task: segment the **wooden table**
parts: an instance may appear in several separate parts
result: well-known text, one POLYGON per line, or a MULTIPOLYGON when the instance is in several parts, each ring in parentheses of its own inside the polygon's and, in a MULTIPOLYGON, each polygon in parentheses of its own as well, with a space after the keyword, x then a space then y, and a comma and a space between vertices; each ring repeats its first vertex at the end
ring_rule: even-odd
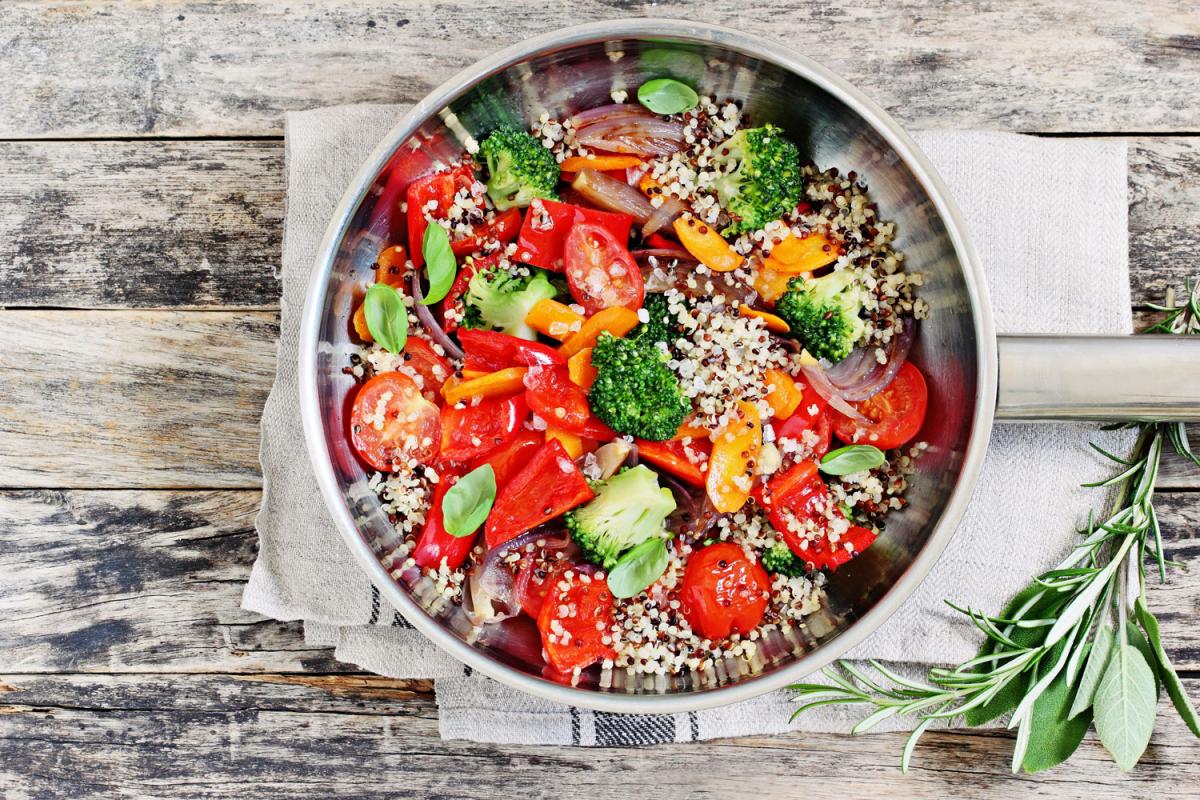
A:
MULTIPOLYGON (((275 366, 283 202, 283 111, 336 103, 414 101, 455 70, 500 47, 559 25, 638 13, 730 23, 791 44, 853 81, 910 127, 986 128, 1064 136, 1122 136, 1129 140, 1132 292, 1138 308, 1200 270, 1200 19, 1192 0, 967 3, 878 0, 755 3, 755 13, 730 0, 656 4, 591 0, 434 4, 418 2, 30 3, 0 4, 0 537, 0 795, 8 798, 106 796, 343 796, 554 797, 603 792, 616 796, 944 796, 1052 795, 1196 797, 1200 747, 1165 706, 1150 749, 1135 774, 1123 776, 1091 738, 1070 763, 1039 777, 1008 775, 1009 736, 1003 732, 930 734, 909 777, 895 771, 902 737, 784 736, 639 750, 502 747, 439 740, 430 683, 368 676, 303 643, 299 625, 266 621, 237 607, 256 547, 253 520, 259 501, 258 418, 275 366)), ((1200 580, 1194 569, 1151 595, 1193 697, 1200 697, 1200 580)), ((1170 557, 1199 567, 1200 477, 1170 462, 1159 507, 1170 557)))

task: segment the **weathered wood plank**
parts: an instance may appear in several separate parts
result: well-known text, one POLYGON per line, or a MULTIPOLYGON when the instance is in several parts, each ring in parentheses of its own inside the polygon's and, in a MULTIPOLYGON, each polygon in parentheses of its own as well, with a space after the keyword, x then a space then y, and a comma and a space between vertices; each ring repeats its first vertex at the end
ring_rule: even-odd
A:
POLYGON ((233 5, 194 2, 149 4, 126 0, 106 3, 6 3, 0 21, 0 82, 10 93, 0 113, 0 137, 274 134, 281 131, 282 111, 346 102, 414 102, 457 70, 502 47, 560 26, 626 16, 666 16, 728 24, 784 42, 828 64, 910 125, 1045 131, 1194 131, 1200 127, 1194 100, 1200 93, 1199 24, 1187 0, 1148 0, 1133 8, 1122 0, 1061 4, 1049 9, 1034 3, 897 3, 886 0, 834 0, 817 4, 775 0, 759 3, 755 15, 733 0, 664 3, 608 0, 557 0, 529 5, 496 0, 431 7, 419 2, 250 2, 233 5))
POLYGON ((0 658, 6 671, 243 672, 335 671, 353 669, 334 660, 328 650, 305 645, 300 623, 279 623, 239 609, 240 597, 258 546, 252 523, 262 497, 258 491, 144 492, 105 491, 73 492, 35 491, 0 491, 0 658))
MULTIPOLYGON (((221 676, 142 676, 132 677, 0 675, 0 794, 13 798, 168 795, 179 798, 241 796, 258 792, 289 798, 363 797, 488 798, 510 795, 517 786, 522 797, 556 799, 569 796, 680 797, 699 798, 801 796, 830 791, 849 799, 902 795, 915 798, 1069 797, 1192 797, 1199 776, 1196 744, 1164 700, 1150 748, 1134 773, 1123 776, 1091 735, 1069 763, 1039 776, 1009 775, 1010 734, 1002 732, 933 732, 924 737, 912 773, 902 777, 896 768, 903 734, 844 736, 794 734, 649 748, 610 749, 484 745, 461 741, 439 742, 433 698, 373 680, 330 694, 325 687, 221 676)), ((1200 681, 1188 680, 1189 691, 1200 692, 1200 681)))
POLYGON ((283 147, 280 141, 0 143, 0 260, 5 276, 0 294, 0 306, 111 307, 278 307, 279 284, 275 277, 280 255, 284 201, 283 147))
POLYGON ((0 487, 109 487, 140 486, 244 487, 258 485, 258 420, 275 370, 277 314, 248 312, 48 311, 0 311, 0 454, 0 487))
MULTIPOLYGON (((258 491, 46 491, 0 492, 0 671, 37 673, 68 672, 231 672, 242 673, 349 670, 324 651, 304 645, 299 625, 270 622, 238 608, 243 581, 248 577, 256 546, 253 520, 260 498, 258 491)), ((1193 623, 1200 608, 1200 584, 1192 577, 1200 568, 1200 493, 1163 494, 1159 505, 1168 555, 1192 571, 1174 571, 1165 587, 1152 580, 1150 602, 1160 619, 1172 658, 1183 669, 1200 669, 1200 632, 1193 623)))
MULTIPOLYGON (((278 308, 279 284, 274 274, 280 258, 284 192, 282 141, 200 142, 0 142, 0 261, 6 276, 0 284, 0 306, 93 308, 170 307, 278 308)), ((1133 138, 1129 152, 1131 285, 1135 302, 1159 301, 1167 284, 1179 287, 1200 270, 1200 137, 1133 138)))

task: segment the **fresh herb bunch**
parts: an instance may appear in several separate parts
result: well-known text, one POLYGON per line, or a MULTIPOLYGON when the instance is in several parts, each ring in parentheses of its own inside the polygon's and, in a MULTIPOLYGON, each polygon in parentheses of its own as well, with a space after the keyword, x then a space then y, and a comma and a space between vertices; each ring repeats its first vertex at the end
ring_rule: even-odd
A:
MULTIPOLYGON (((801 704, 792 717, 823 705, 862 704, 874 708, 851 732, 858 734, 895 715, 918 715, 918 722, 902 750, 901 769, 906 772, 916 743, 927 728, 939 720, 959 720, 972 727, 1010 713, 1008 727, 1017 729, 1011 768, 1037 772, 1064 762, 1075 750, 1092 724, 1121 770, 1131 770, 1145 750, 1153 728, 1159 691, 1164 687, 1188 728, 1200 738, 1200 720, 1163 648, 1158 623, 1147 605, 1145 563, 1153 557, 1160 580, 1165 581, 1167 562, 1152 500, 1162 453, 1168 445, 1199 467, 1200 457, 1191 449, 1183 423, 1139 423, 1140 433, 1129 458, 1120 458, 1094 445, 1096 450, 1119 465, 1119 474, 1090 486, 1115 488, 1116 497, 1106 519, 1091 518, 1076 549, 1056 568, 1043 574, 1015 595, 998 617, 949 604, 969 617, 986 637, 978 656, 952 669, 932 668, 925 682, 910 680, 874 661, 868 662, 876 675, 844 660, 824 672, 833 685, 804 683, 791 686, 801 704)), ((1169 293, 1166 305, 1152 307, 1165 317, 1145 333, 1200 334, 1200 282, 1180 307, 1169 293)))

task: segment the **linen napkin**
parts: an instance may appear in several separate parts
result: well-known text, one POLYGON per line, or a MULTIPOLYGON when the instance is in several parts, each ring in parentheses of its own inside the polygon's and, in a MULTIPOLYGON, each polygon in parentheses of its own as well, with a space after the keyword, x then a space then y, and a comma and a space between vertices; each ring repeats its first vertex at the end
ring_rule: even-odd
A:
MULTIPOLYGON (((308 278, 328 218, 359 165, 405 109, 395 106, 350 106, 289 113, 286 124, 287 207, 281 278, 283 289, 277 376, 263 413, 261 455, 264 479, 263 505, 256 522, 261 548, 243 597, 243 607, 280 620, 304 620, 308 643, 336 648, 336 657, 385 676, 435 679, 442 737, 493 742, 592 745, 639 745, 798 730, 845 732, 862 709, 819 708, 789 724, 792 703, 783 691, 722 708, 675 715, 619 715, 567 707, 509 689, 466 668, 437 649, 391 608, 352 560, 326 511, 308 465, 298 411, 297 356, 299 321, 308 278)), ((1118 140, 1051 139, 985 132, 926 131, 914 135, 957 199, 986 271, 997 327, 1002 332, 1123 334, 1131 331, 1126 222, 1126 144, 1118 140)), ((930 665, 957 663, 972 656, 979 643, 972 629, 944 600, 993 611, 1035 574, 1054 565, 1073 546, 1075 530, 1103 497, 1081 483, 1109 474, 1109 467, 1087 447, 1090 440, 1119 453, 1132 443, 1127 432, 1102 433, 1092 425, 997 425, 973 500, 956 536, 916 593, 848 657, 881 659, 917 677, 930 665)), ((877 730, 903 728, 906 720, 891 720, 877 730)))

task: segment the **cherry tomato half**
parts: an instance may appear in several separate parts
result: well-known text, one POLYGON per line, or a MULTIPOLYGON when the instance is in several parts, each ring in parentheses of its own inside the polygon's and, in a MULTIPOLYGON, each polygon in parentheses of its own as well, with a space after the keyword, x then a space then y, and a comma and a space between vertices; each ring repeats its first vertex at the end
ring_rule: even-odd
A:
POLYGON ((719 542, 692 553, 685 569, 680 609, 693 630, 702 637, 721 641, 734 633, 746 634, 758 626, 767 606, 771 581, 761 565, 749 559, 740 546, 731 542, 719 542))
POLYGON ((423 396, 433 402, 440 402, 442 385, 453 373, 453 367, 447 359, 437 353, 430 342, 422 337, 410 335, 403 351, 404 366, 413 371, 420 379, 418 383, 423 396))
POLYGON ((556 584, 545 598, 538 615, 538 628, 541 633, 546 660, 554 669, 564 673, 583 668, 603 659, 616 657, 612 645, 603 643, 603 637, 611 635, 610 629, 613 622, 613 596, 604 580, 593 579, 576 572, 568 588, 561 591, 556 584))
POLYGON ((884 450, 899 447, 917 435, 924 421, 928 399, 928 389, 924 378, 919 369, 910 362, 905 362, 889 385, 869 399, 853 404, 858 411, 874 423, 870 425, 861 425, 835 411, 834 431, 839 439, 849 444, 869 444, 884 450))
POLYGON ((565 272, 572 296, 591 314, 606 308, 620 306, 635 310, 641 307, 644 297, 644 286, 638 266, 626 247, 606 228, 586 222, 576 222, 567 237, 564 247, 565 272))
POLYGON ((438 408, 423 397, 415 382, 408 376, 398 372, 377 374, 360 387, 353 403, 350 424, 352 445, 365 462, 377 470, 392 471, 399 460, 411 458, 423 463, 431 461, 437 454, 442 436, 438 408))

